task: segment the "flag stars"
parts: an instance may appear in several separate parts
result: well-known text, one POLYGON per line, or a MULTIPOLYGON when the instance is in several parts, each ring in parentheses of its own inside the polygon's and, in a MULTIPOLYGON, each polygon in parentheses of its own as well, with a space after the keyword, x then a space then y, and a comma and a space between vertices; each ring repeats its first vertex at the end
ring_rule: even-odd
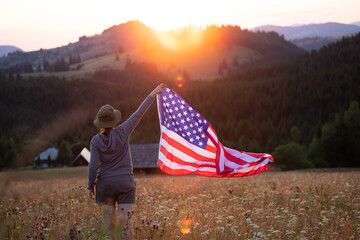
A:
POLYGON ((170 89, 167 88, 163 93, 159 99, 161 103, 162 108, 158 108, 163 112, 161 113, 162 119, 162 125, 170 131, 172 131, 190 143, 194 146, 201 148, 205 148, 208 138, 204 131, 208 128, 208 124, 204 118, 194 109, 185 101, 178 95, 170 89))

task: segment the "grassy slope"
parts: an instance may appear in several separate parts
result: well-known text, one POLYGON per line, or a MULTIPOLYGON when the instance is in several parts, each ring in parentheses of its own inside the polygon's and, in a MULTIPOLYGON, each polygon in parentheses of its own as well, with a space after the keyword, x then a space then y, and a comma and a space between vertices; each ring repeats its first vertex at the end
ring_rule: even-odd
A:
MULTIPOLYGON (((145 62, 155 64, 160 72, 164 73, 168 78, 174 78, 185 68, 191 79, 196 80, 200 79, 205 80, 212 80, 221 77, 218 73, 218 68, 219 62, 225 59, 230 67, 232 67, 232 62, 236 56, 239 64, 250 62, 250 59, 256 60, 262 58, 262 55, 249 48, 242 46, 234 46, 228 49, 220 48, 214 48, 195 54, 188 53, 184 54, 175 51, 173 52, 169 51, 165 52, 155 51, 157 52, 151 51, 135 50, 119 55, 119 60, 115 61, 116 55, 114 54, 110 54, 100 57, 91 59, 83 62, 84 65, 81 70, 75 71, 52 73, 40 73, 22 74, 25 76, 55 76, 71 78, 74 77, 84 77, 89 76, 97 70, 109 68, 121 70, 125 69, 125 64, 127 57, 136 62, 145 62)), ((72 68, 77 67, 74 64, 72 68)))

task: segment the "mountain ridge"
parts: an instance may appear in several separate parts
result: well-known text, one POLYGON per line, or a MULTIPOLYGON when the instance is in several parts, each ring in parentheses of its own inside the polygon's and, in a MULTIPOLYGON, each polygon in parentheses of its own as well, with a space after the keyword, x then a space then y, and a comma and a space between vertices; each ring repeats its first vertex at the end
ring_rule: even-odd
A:
POLYGON ((9 45, 0 45, 0 57, 6 56, 10 53, 18 51, 23 52, 23 50, 15 46, 9 45))
POLYGON ((288 26, 266 25, 260 26, 250 29, 253 31, 274 31, 280 34, 280 35, 284 35, 285 39, 291 40, 294 39, 298 39, 308 37, 322 37, 339 36, 355 34, 360 32, 360 26, 349 24, 345 24, 334 22, 329 22, 325 23, 313 24, 308 24, 296 26, 288 26))

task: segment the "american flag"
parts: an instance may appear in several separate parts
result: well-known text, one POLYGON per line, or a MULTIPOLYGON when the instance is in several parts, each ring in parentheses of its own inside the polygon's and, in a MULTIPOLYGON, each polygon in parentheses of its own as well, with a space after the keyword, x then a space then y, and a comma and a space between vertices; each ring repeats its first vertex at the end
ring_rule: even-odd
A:
POLYGON ((268 170, 268 163, 274 161, 271 155, 265 154, 242 152, 232 149, 223 146, 218 139, 216 133, 207 120, 203 117, 194 109, 180 96, 170 88, 166 87, 162 93, 157 95, 157 103, 161 132, 159 148, 158 163, 161 170, 166 173, 172 175, 198 175, 210 177, 242 177, 257 174, 268 170))

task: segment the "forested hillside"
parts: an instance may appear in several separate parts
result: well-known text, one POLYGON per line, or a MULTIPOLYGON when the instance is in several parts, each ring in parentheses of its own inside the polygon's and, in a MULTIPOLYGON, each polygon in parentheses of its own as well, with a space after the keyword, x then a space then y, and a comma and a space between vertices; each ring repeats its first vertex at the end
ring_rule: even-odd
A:
MULTIPOLYGON (((19 153, 27 152, 21 160, 23 164, 31 162, 34 149, 31 144, 45 134, 54 133, 52 137, 41 138, 52 140, 47 142, 42 141, 40 145, 53 144, 61 149, 62 155, 67 157, 67 162, 72 160, 68 150, 73 150, 72 155, 83 146, 88 146, 92 136, 97 132, 91 122, 101 104, 109 103, 120 109, 125 119, 132 113, 152 89, 160 82, 165 82, 176 91, 204 116, 213 126, 224 145, 246 151, 274 153, 276 164, 284 168, 359 166, 360 153, 354 149, 360 149, 359 111, 360 93, 360 33, 318 50, 308 53, 288 62, 274 64, 250 69, 244 72, 211 82, 188 82, 180 89, 173 82, 165 78, 154 69, 138 64, 121 71, 112 70, 97 72, 92 79, 81 79, 70 81, 65 79, 49 78, 14 79, 5 74, 0 74, 0 102, 1 120, 0 159, 1 167, 9 166, 19 153), (328 153, 338 151, 330 158, 328 153), (65 120, 73 118, 74 124, 65 120), (344 150, 343 145, 350 146, 344 150)), ((135 130, 131 139, 132 143, 150 143, 157 142, 159 138, 159 127, 155 103, 135 130)))

